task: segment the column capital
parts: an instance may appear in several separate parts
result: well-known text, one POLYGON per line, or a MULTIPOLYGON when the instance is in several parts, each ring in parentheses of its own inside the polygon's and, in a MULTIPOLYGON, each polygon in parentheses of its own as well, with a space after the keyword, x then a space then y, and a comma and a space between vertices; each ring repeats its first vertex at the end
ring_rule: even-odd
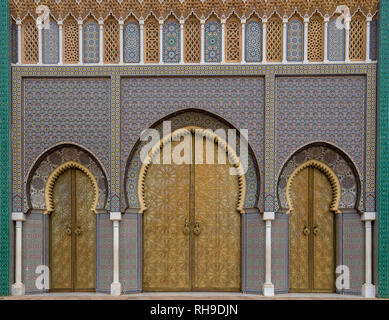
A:
POLYGON ((330 21, 330 18, 327 16, 324 17, 324 22, 327 23, 330 21))
POLYGON ((204 25, 206 21, 205 19, 201 19, 200 22, 203 26, 204 25))
POLYGON ((12 212, 11 217, 13 222, 14 221, 25 221, 26 219, 26 215, 22 212, 12 212))
POLYGON ((123 19, 119 19, 119 25, 123 26, 124 24, 124 20, 123 19))
POLYGON ((78 25, 82 26, 83 25, 83 21, 84 20, 81 19, 77 20, 78 24, 78 25))
POLYGON ((122 216, 121 212, 112 212, 111 210, 110 215, 110 220, 113 221, 121 221, 122 217, 122 216))
POLYGON ((309 23, 310 18, 308 17, 304 17, 304 23, 306 23, 304 24, 309 23))
POLYGON ((101 27, 104 23, 104 20, 103 19, 100 19, 99 18, 98 23, 101 27))
POLYGON ((58 20, 57 24, 60 26, 64 25, 63 24, 63 20, 58 20))
POLYGON ((142 25, 143 27, 144 23, 144 19, 140 19, 139 21, 139 25, 142 25))
POLYGON ((275 218, 275 212, 264 212, 263 215, 263 220, 274 220, 275 218))
POLYGON ((283 24, 287 24, 288 20, 289 19, 284 17, 282 20, 283 24))
POLYGON ((361 216, 361 220, 364 221, 374 221, 376 218, 376 212, 364 212, 361 216))

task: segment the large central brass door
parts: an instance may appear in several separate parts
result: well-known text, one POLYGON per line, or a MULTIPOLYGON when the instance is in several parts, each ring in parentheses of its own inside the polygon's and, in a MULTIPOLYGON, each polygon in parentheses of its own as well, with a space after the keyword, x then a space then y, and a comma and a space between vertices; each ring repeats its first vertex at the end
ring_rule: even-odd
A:
MULTIPOLYGON (((241 291, 241 218, 236 209, 239 195, 238 177, 229 173, 231 166, 226 155, 226 164, 195 164, 195 156, 206 159, 206 139, 201 136, 191 135, 191 141, 192 159, 191 164, 151 164, 145 182, 145 199, 148 209, 144 212, 143 225, 143 291, 241 291)), ((215 156, 215 163, 217 163, 217 149, 221 149, 216 144, 212 144, 215 156)), ((179 142, 172 142, 171 145, 172 151, 179 142)))
POLYGON ((330 182, 324 173, 317 169, 312 167, 307 167, 297 174, 292 183, 291 188, 291 198, 293 202, 294 211, 290 214, 290 231, 289 266, 290 292, 335 292, 335 238, 334 215, 330 210, 330 206, 332 199, 332 191, 330 182))
POLYGON ((89 178, 82 171, 75 168, 70 168, 60 175, 55 184, 53 192, 54 210, 50 216, 50 287, 51 291, 95 291, 95 214, 92 210, 93 198, 93 187, 89 178))

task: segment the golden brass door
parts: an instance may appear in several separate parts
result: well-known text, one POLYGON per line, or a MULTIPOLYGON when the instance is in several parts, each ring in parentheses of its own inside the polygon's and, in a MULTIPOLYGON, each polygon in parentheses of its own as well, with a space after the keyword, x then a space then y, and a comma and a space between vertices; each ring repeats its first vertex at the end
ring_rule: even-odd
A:
POLYGON ((291 188, 291 197, 294 209, 289 218, 290 237, 289 254, 289 270, 290 292, 335 292, 335 236, 334 215, 330 210, 330 206, 332 199, 332 191, 330 182, 324 173, 317 169, 312 167, 307 167, 297 174, 292 183, 291 188))
MULTIPOLYGON (((143 223, 143 291, 239 291, 241 287, 241 229, 240 214, 236 210, 239 192, 238 177, 228 174, 232 164, 195 164, 195 159, 200 150, 195 148, 195 136, 191 135, 191 141, 192 159, 191 164, 172 165, 155 164, 151 165, 145 180, 145 199, 148 209, 144 212, 143 223)), ((204 138, 203 151, 202 157, 206 157, 205 142, 204 138)), ((172 150, 180 142, 172 142, 172 150)), ((217 151, 217 145, 212 144, 212 148, 217 151)))
POLYGON ((54 210, 50 215, 50 287, 51 291, 95 291, 95 214, 92 210, 93 198, 93 186, 87 175, 80 170, 75 168, 71 168, 62 173, 55 183, 53 192, 54 210))

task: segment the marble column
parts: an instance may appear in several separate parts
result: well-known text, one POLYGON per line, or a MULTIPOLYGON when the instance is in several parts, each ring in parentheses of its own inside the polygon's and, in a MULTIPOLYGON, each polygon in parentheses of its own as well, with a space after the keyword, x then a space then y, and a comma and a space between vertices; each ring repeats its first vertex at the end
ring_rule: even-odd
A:
POLYGON ((241 19, 242 33, 242 58, 241 63, 246 63, 245 50, 246 43, 245 42, 246 24, 246 19, 241 19))
POLYGON ((124 20, 120 19, 122 20, 119 20, 120 34, 120 58, 119 63, 122 64, 124 63, 124 20))
POLYGON ((113 281, 111 285, 111 295, 116 296, 120 295, 122 290, 122 288, 121 284, 119 280, 119 223, 121 220, 121 212, 110 212, 110 219, 113 223, 113 281))
POLYGON ((205 20, 203 19, 199 22, 201 22, 201 59, 200 63, 202 63, 202 65, 205 61, 205 20))
POLYGON ((303 61, 304 63, 308 63, 308 34, 309 18, 304 18, 304 54, 303 61))
POLYGON ((372 253, 373 249, 372 244, 372 223, 375 219, 376 213, 374 212, 364 212, 361 217, 361 220, 365 222, 365 282, 362 287, 362 296, 368 298, 374 298, 376 293, 375 287, 372 282, 372 253))
POLYGON ((22 281, 22 224, 26 219, 26 215, 22 212, 12 212, 12 221, 15 221, 15 282, 11 288, 11 294, 15 296, 20 296, 25 294, 25 286, 22 281))
POLYGON ((42 65, 43 61, 43 26, 41 21, 39 20, 37 21, 38 35, 38 65, 42 65))
POLYGON ((328 62, 328 25, 329 19, 330 18, 326 17, 324 19, 324 61, 325 63, 328 62))
POLYGON ((59 60, 58 64, 61 65, 63 64, 63 22, 61 19, 59 22, 58 20, 59 32, 59 60))
POLYGON ((264 296, 274 296, 274 284, 272 283, 271 276, 271 257, 272 259, 271 250, 271 224, 272 222, 275 218, 275 213, 273 212, 264 212, 263 217, 264 222, 265 220, 266 226, 266 234, 265 238, 266 242, 265 244, 266 248, 265 260, 266 258, 265 265, 265 282, 263 288, 263 292, 264 296))
POLYGON ((262 22, 262 29, 263 27, 262 36, 262 63, 266 63, 267 58, 266 53, 266 41, 267 23, 267 19, 263 19, 262 22))
POLYGON ((287 61, 287 26, 288 20, 287 18, 283 18, 283 32, 282 49, 282 63, 286 63, 287 61))

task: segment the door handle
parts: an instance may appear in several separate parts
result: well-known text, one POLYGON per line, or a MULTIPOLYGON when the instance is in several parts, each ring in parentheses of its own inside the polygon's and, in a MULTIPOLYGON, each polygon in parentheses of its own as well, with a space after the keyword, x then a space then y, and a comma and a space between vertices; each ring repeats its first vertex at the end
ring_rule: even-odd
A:
POLYGON ((315 226, 313 230, 314 235, 317 235, 319 233, 319 229, 318 226, 315 226))
POLYGON ((185 235, 189 235, 190 231, 190 226, 188 220, 185 220, 184 226, 183 228, 183 232, 185 235))
POLYGON ((77 227, 75 231, 75 233, 78 237, 81 233, 81 228, 79 227, 77 227))
POLYGON ((199 222, 195 222, 193 230, 193 233, 198 236, 201 232, 200 225, 200 223, 199 222))
POLYGON ((68 224, 65 229, 65 233, 70 236, 72 234, 72 230, 70 225, 68 224))
POLYGON ((305 226, 303 230, 303 234, 306 236, 307 236, 311 233, 310 232, 309 228, 305 226))

